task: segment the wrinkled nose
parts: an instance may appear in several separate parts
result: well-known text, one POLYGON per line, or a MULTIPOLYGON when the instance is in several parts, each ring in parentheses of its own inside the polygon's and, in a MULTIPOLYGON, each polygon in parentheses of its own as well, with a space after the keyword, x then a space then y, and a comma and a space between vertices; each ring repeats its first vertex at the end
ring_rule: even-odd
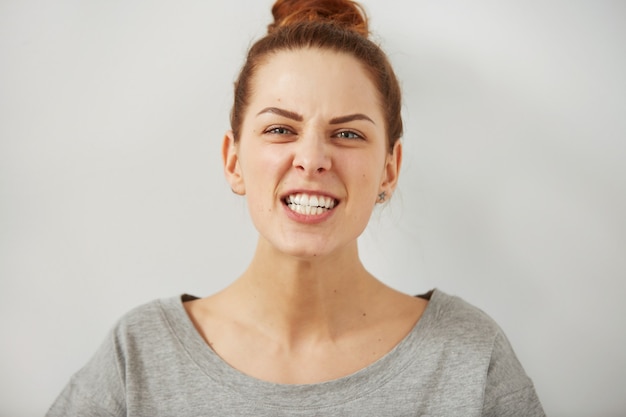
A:
POLYGON ((329 144, 327 144, 323 135, 319 134, 309 134, 300 138, 296 144, 296 148, 293 162, 293 166, 298 170, 306 174, 312 175, 318 173, 322 173, 329 170, 331 166, 331 161, 329 144))

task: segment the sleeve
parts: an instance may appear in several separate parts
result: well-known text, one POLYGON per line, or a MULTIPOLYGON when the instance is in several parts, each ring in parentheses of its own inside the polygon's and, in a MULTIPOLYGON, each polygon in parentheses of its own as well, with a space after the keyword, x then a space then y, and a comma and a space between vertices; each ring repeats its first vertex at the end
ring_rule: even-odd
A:
POLYGON ((119 354, 118 344, 114 332, 111 333, 88 363, 74 375, 48 411, 45 417, 114 417, 126 415, 124 380, 122 376, 124 372, 123 356, 119 354))
POLYGON ((544 411, 534 388, 532 381, 526 374, 505 335, 500 330, 495 337, 491 360, 488 370, 484 398, 483 417, 545 417, 544 411))

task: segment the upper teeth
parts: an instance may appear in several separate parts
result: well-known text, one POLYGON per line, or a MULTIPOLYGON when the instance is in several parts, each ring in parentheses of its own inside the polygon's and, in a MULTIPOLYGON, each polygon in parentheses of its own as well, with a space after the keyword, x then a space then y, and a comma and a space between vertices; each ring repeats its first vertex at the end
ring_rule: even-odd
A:
POLYGON ((332 209, 335 205, 335 199, 329 197, 318 195, 311 195, 300 193, 302 194, 294 194, 290 195, 286 198, 286 202, 292 210, 305 214, 321 214, 326 209, 332 209))

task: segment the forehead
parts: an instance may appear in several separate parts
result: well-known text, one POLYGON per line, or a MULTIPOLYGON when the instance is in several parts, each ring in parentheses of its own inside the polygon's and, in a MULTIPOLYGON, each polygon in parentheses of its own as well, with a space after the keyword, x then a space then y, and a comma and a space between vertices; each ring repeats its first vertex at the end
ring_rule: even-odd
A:
POLYGON ((382 118, 379 95, 368 73, 360 61, 348 54, 314 48, 285 50, 270 54, 259 66, 252 80, 252 92, 249 103, 252 111, 254 107, 280 104, 297 112, 308 113, 328 112, 332 114, 362 112, 374 113, 373 117, 382 118))

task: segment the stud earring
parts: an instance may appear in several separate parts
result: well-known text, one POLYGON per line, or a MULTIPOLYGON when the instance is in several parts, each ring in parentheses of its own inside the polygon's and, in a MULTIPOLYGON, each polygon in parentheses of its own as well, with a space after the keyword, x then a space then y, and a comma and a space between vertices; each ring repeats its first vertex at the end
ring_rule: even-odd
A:
POLYGON ((386 197, 386 193, 387 192, 383 191, 382 192, 378 194, 378 198, 377 202, 381 203, 385 201, 386 197))

